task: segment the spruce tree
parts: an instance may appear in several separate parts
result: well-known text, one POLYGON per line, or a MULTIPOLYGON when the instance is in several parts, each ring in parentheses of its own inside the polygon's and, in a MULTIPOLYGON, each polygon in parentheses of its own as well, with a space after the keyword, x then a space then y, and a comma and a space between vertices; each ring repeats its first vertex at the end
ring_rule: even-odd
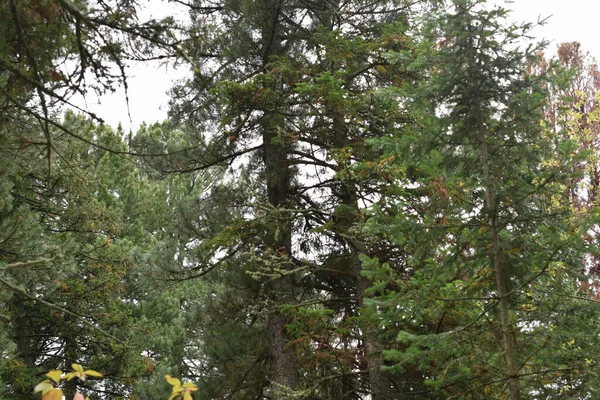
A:
POLYGON ((596 306, 582 284, 586 255, 585 237, 595 214, 574 213, 568 194, 577 171, 578 156, 573 143, 546 129, 543 119, 550 76, 530 74, 527 69, 539 49, 532 45, 523 50, 521 41, 530 25, 517 26, 506 23, 506 10, 488 7, 481 1, 456 0, 447 11, 431 14, 423 26, 424 45, 412 65, 428 77, 423 84, 411 89, 411 100, 407 106, 416 118, 413 132, 395 140, 381 139, 373 142, 398 160, 389 170, 398 177, 388 197, 381 200, 368 226, 374 232, 386 231, 389 238, 403 247, 408 255, 408 274, 399 276, 390 264, 367 258, 368 273, 382 290, 371 304, 381 317, 380 324, 397 332, 396 347, 386 353, 392 370, 400 376, 416 369, 425 373, 428 390, 406 392, 426 398, 438 394, 444 398, 555 398, 592 396, 597 389, 592 382, 596 372, 589 339, 597 337, 598 325, 591 317, 596 306))

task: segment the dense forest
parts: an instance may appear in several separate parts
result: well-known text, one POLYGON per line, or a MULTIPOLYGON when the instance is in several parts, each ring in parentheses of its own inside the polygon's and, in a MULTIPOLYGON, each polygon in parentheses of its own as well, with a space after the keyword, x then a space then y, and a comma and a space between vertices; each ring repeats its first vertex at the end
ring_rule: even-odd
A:
POLYGON ((0 399, 10 399, 94 399, 191 400, 600 399, 600 253, 597 246, 600 227, 600 69, 578 42, 560 44, 556 53, 530 38, 533 23, 514 24, 508 10, 477 0, 170 0, 186 10, 187 18, 140 19, 141 0, 3 0, 0 7, 0 399), (131 132, 109 127, 79 102, 127 86, 128 66, 158 60, 189 70, 188 78, 171 88, 168 120, 131 132))

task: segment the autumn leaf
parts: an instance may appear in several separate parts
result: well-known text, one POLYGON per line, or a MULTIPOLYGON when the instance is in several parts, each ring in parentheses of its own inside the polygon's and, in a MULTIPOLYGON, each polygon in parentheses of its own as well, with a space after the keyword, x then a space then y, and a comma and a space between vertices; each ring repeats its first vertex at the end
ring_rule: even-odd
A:
POLYGON ((190 382, 186 382, 183 384, 183 388, 189 391, 197 391, 198 389, 196 385, 190 382))
POLYGON ((44 380, 36 385, 34 389, 34 393, 40 392, 41 390, 42 394, 44 394, 50 390, 54 388, 54 387, 50 381, 48 380, 44 380))
POLYGON ((60 370, 52 370, 45 375, 54 381, 54 382, 59 383, 62 375, 64 373, 60 370))
POLYGON ((85 370, 84 373, 86 376, 97 377, 103 377, 103 374, 94 370, 85 370))
POLYGON ((83 373, 83 367, 81 365, 74 363, 71 366, 74 372, 79 372, 83 373))
POLYGON ((73 372, 70 372, 65 375, 66 380, 70 380, 76 377, 82 381, 86 380, 87 376, 98 377, 104 377, 102 376, 104 375, 99 372, 92 370, 84 370, 82 366, 78 364, 72 364, 72 366, 73 372))
POLYGON ((168 383, 173 386, 177 388, 180 388, 181 386, 180 380, 176 378, 174 378, 167 374, 165 377, 168 383))
POLYGON ((47 392, 43 395, 42 400, 62 400, 63 398, 63 393, 61 389, 53 388, 47 392))
POLYGON ((186 382, 182 385, 180 379, 174 378, 169 375, 164 375, 168 383, 173 386, 171 395, 168 400, 172 400, 178 398, 185 400, 193 400, 191 392, 198 390, 197 386, 190 382, 186 382))

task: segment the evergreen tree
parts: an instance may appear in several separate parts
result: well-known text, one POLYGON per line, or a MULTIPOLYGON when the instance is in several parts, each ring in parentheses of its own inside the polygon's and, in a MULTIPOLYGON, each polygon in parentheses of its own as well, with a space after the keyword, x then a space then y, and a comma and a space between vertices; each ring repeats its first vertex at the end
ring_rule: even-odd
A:
MULTIPOLYGON (((134 256, 149 244, 149 235, 140 226, 143 219, 138 208, 145 203, 151 210, 161 200, 143 201, 149 189, 131 161, 108 153, 128 153, 128 148, 123 142, 123 132, 101 127, 73 114, 60 118, 61 107, 70 103, 74 96, 113 90, 118 83, 126 85, 125 68, 127 60, 151 57, 178 48, 171 31, 173 20, 138 22, 135 2, 35 1, 4 1, 0 6, 0 16, 4 22, 0 28, 0 198, 0 266, 2 317, 2 335, 12 338, 12 345, 2 346, 2 374, 8 398, 30 398, 35 375, 44 370, 66 367, 73 362, 91 364, 113 377, 138 375, 142 365, 140 346, 135 348, 125 331, 134 332, 130 288, 134 256)), ((123 382, 113 378, 100 385, 88 384, 110 396, 124 391, 123 382)), ((75 390, 71 380, 66 394, 75 390)), ((94 114, 87 113, 92 119, 99 120, 94 114)))
POLYGON ((403 246, 408 255, 409 276, 397 275, 390 264, 378 263, 376 259, 366 260, 370 276, 379 281, 380 292, 371 305, 380 313, 380 325, 397 332, 397 347, 386 353, 392 370, 401 375, 415 368, 427 374, 430 391, 406 391, 428 398, 438 393, 444 398, 587 398, 598 390, 592 382, 597 370, 589 339, 597 336, 598 324, 592 319, 596 305, 581 284, 586 248, 583 240, 594 216, 574 213, 568 195, 579 162, 573 142, 556 136, 541 123, 547 99, 548 74, 534 75, 527 72, 528 61, 534 58, 538 48, 519 49, 519 42, 530 25, 516 26, 505 23, 506 10, 485 8, 483 2, 456 0, 449 12, 433 13, 423 26, 424 46, 413 64, 427 75, 425 83, 412 91, 409 107, 417 117, 414 132, 395 140, 373 141, 399 160, 391 170, 399 177, 389 197, 380 201, 369 227, 377 233, 384 227, 390 239, 403 246))
MULTIPOLYGON (((410 53, 410 39, 405 35, 413 9, 405 2, 328 2, 263 1, 225 3, 220 6, 197 1, 192 7, 193 33, 204 38, 186 52, 203 55, 196 59, 193 80, 175 90, 171 116, 185 124, 190 140, 199 140, 201 149, 179 157, 173 167, 163 166, 165 172, 204 170, 227 161, 237 167, 226 179, 239 181, 249 196, 220 205, 242 212, 219 236, 227 239, 219 249, 207 238, 197 237, 195 254, 202 253, 207 261, 217 257, 218 263, 208 263, 208 269, 226 269, 254 276, 254 281, 242 280, 255 294, 260 312, 240 307, 233 320, 245 321, 256 312, 253 327, 262 325, 270 353, 252 356, 241 369, 248 372, 258 365, 271 369, 255 382, 257 397, 269 385, 270 396, 356 399, 370 393, 374 399, 392 398, 392 382, 382 368, 381 350, 375 338, 377 328, 361 329, 358 318, 369 281, 360 274, 359 252, 386 253, 386 242, 363 243, 358 227, 362 222, 360 208, 376 195, 378 188, 370 184, 378 166, 356 178, 350 171, 355 162, 376 157, 365 145, 366 138, 394 134, 408 118, 400 107, 399 93, 380 89, 415 80, 402 63, 391 65, 384 55, 388 50, 410 53), (220 252, 237 254, 221 263, 220 252)), ((223 388, 241 384, 237 382, 218 385, 223 388)), ((240 292, 241 282, 231 283, 240 292)), ((223 190, 221 185, 214 195, 219 197, 223 190)))
MULTIPOLYGON (((49 175, 44 144, 29 139, 39 134, 36 122, 24 115, 23 121, 33 122, 33 127, 22 124, 17 128, 21 137, 17 140, 13 134, 3 136, 1 181, 6 190, 2 192, 3 206, 0 218, 2 232, 0 280, 4 323, 1 332, 13 343, 3 348, 0 373, 6 385, 3 389, 9 398, 29 398, 40 373, 54 369, 69 369, 72 363, 82 364, 103 372, 109 377, 99 384, 93 381, 85 382, 88 394, 96 393, 107 398, 117 397, 128 391, 132 382, 154 371, 142 355, 153 350, 160 341, 176 340, 178 302, 172 311, 173 301, 165 305, 154 299, 165 295, 159 289, 149 294, 146 289, 157 285, 141 278, 151 271, 146 257, 162 250, 164 258, 157 258, 155 263, 164 262, 169 253, 164 252, 163 239, 157 233, 162 222, 153 212, 162 212, 165 191, 159 183, 144 178, 131 160, 97 148, 75 138, 58 134, 52 128, 54 157, 49 175), (149 341, 144 336, 152 329, 157 338, 149 341), (133 378, 126 384, 121 377, 133 378), (156 307, 147 307, 153 300, 156 307)), ((69 112, 60 123, 87 140, 108 148, 126 151, 121 132, 97 125, 69 112)), ((170 352, 163 360, 168 373, 174 365, 180 365, 182 357, 173 359, 170 352)), ((78 388, 74 379, 65 387, 65 394, 71 396, 78 388)))
MULTIPOLYGON (((530 26, 505 24, 506 11, 477 0, 431 1, 302 1, 298 0, 194 1, 188 4, 193 19, 185 41, 177 41, 167 28, 173 21, 137 23, 135 2, 8 1, 0 7, 0 17, 11 22, 0 27, 0 325, 0 373, 3 397, 26 399, 42 372, 79 363, 107 374, 105 381, 67 382, 64 389, 68 399, 82 387, 102 398, 168 398, 163 374, 199 379, 198 399, 268 399, 389 400, 399 398, 594 398, 597 392, 597 293, 588 273, 597 255, 591 248, 597 228, 597 171, 593 132, 596 122, 596 69, 570 83, 566 71, 540 59, 540 46, 518 47, 530 26), (171 121, 141 128, 134 138, 70 113, 59 119, 59 110, 73 93, 108 90, 124 76, 125 59, 146 57, 165 49, 174 50, 193 70, 193 78, 172 90, 171 121), (576 187, 589 180, 589 191, 576 187)), ((578 47, 573 44, 560 47, 560 62, 568 67, 585 64, 578 47)))

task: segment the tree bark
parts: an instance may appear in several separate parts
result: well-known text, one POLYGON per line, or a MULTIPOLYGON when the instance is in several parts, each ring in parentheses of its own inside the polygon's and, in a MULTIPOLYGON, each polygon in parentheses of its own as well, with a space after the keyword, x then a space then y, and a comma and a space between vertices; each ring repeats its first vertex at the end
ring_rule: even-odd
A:
MULTIPOLYGON (((294 275, 286 273, 275 282, 272 287, 271 299, 275 307, 268 317, 268 327, 271 357, 271 387, 273 400, 281 400, 292 397, 291 393, 299 387, 299 377, 297 361, 294 349, 290 347, 286 326, 291 320, 278 309, 281 304, 294 304, 294 275)), ((290 201, 291 169, 288 158, 290 144, 278 137, 277 133, 280 129, 283 122, 280 117, 270 116, 263 127, 263 148, 268 202, 276 209, 283 206, 290 201)), ((276 212, 274 226, 269 227, 268 246, 272 254, 283 260, 282 268, 289 270, 294 267, 291 262, 287 263, 285 259, 290 259, 292 251, 292 224, 284 215, 282 219, 276 212)))
MULTIPOLYGON (((271 255, 278 260, 277 268, 285 270, 281 277, 271 282, 269 295, 273 308, 268 315, 267 324, 270 351, 271 385, 270 399, 274 400, 297 399, 293 394, 299 387, 298 361, 285 328, 291 319, 280 311, 280 306, 295 303, 293 273, 286 273, 294 268, 291 262, 292 248, 292 225, 291 216, 279 214, 278 209, 290 204, 291 196, 292 170, 289 160, 289 153, 291 149, 291 143, 279 134, 285 130, 285 119, 275 110, 265 111, 261 125, 263 145, 263 158, 265 170, 265 179, 268 203, 275 209, 274 216, 268 221, 272 226, 266 226, 268 233, 265 244, 271 255)), ((283 6, 282 0, 263 0, 260 10, 263 17, 261 26, 262 66, 265 70, 272 56, 282 55, 283 51, 280 20, 283 6)))
MULTIPOLYGON (((355 277, 357 306, 360 311, 364 308, 367 291, 371 284, 370 280, 362 275, 362 264, 359 258, 360 253, 366 253, 365 245, 353 230, 359 222, 358 192, 352 183, 342 183, 344 187, 340 196, 342 204, 347 207, 338 217, 339 228, 343 233, 348 244, 351 258, 351 269, 355 277)), ((361 327, 364 354, 367 366, 370 388, 371 400, 393 400, 391 381, 383 369, 384 363, 381 345, 376 338, 378 327, 367 327, 361 327)))
MULTIPOLYGON (((393 400, 393 395, 391 386, 391 382, 386 372, 382 370, 384 363, 381 345, 374 336, 376 335, 376 327, 374 331, 365 330, 362 337, 364 346, 365 358, 366 356, 371 392, 371 400, 393 400)), ((357 296, 359 299, 359 305, 361 309, 364 305, 364 300, 366 296, 366 289, 370 286, 371 282, 365 277, 360 274, 361 267, 359 271, 357 290, 357 296)))
POLYGON ((496 185, 489 168, 489 152, 483 114, 479 99, 475 99, 479 147, 479 154, 485 190, 485 210, 488 215, 487 223, 489 228, 492 247, 491 263, 495 274, 496 288, 500 311, 503 340, 504 353, 511 400, 520 400, 521 398, 515 350, 516 345, 512 329, 513 325, 510 316, 509 291, 507 285, 509 276, 504 265, 501 249, 501 241, 496 216, 496 202, 497 194, 496 185))

